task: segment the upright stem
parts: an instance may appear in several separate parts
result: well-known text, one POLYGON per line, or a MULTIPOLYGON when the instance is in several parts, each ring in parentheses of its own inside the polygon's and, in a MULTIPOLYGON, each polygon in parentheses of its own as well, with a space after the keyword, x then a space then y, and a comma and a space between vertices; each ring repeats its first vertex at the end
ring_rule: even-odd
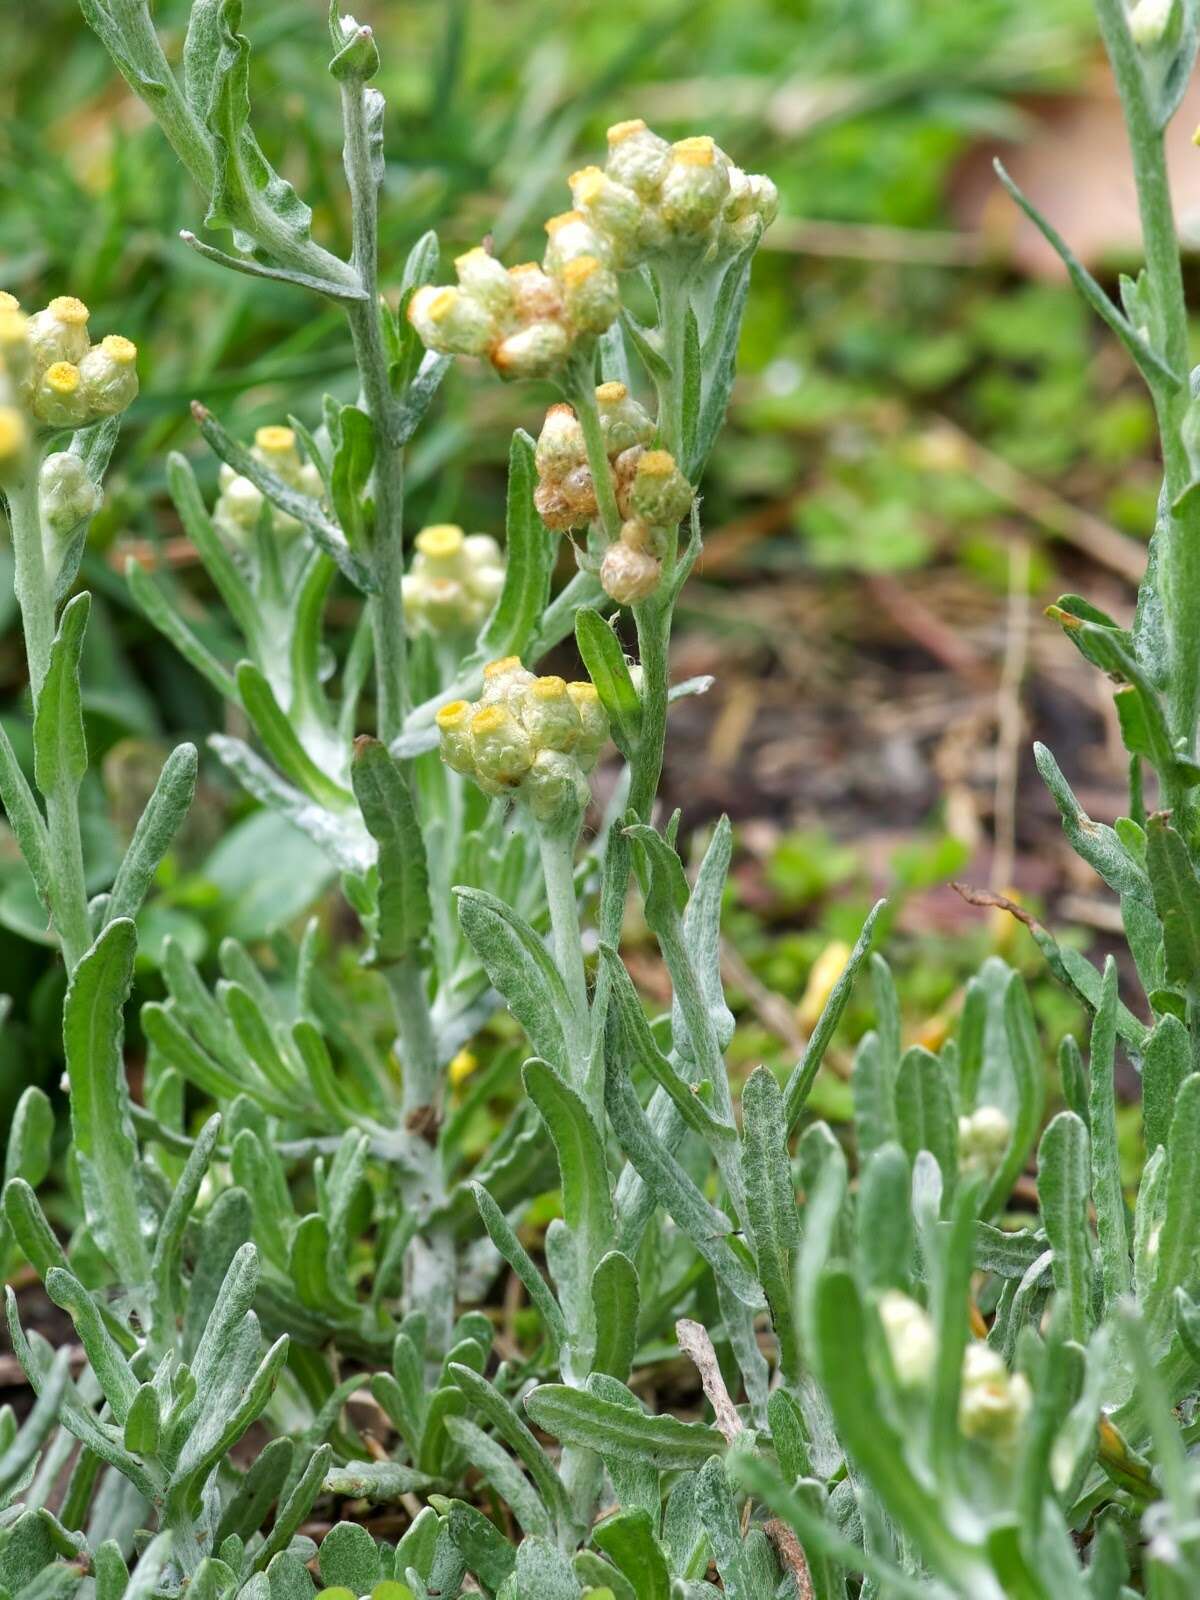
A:
MULTIPOLYGON (((1095 0, 1099 25, 1121 98, 1130 143, 1145 252, 1146 269, 1159 322, 1160 353, 1180 382, 1174 390, 1161 383, 1152 386, 1161 437, 1167 503, 1171 508, 1194 476, 1183 434, 1183 422, 1190 403, 1188 326, 1179 248, 1164 154, 1164 130, 1158 127, 1136 45, 1131 37, 1124 0, 1095 0)), ((1194 748, 1200 693, 1200 514, 1191 507, 1180 516, 1171 510, 1162 570, 1165 606, 1172 658, 1169 695, 1170 732, 1190 756, 1194 748)))
POLYGON ((377 452, 374 473, 375 526, 373 532, 372 565, 379 592, 370 600, 380 739, 389 744, 401 734, 408 705, 407 645, 402 602, 404 479, 404 449, 395 441, 395 410, 379 319, 378 262, 378 207, 379 173, 372 155, 367 109, 370 90, 357 81, 346 81, 341 88, 345 137, 344 164, 352 201, 353 262, 366 298, 350 304, 347 313, 361 381, 361 403, 375 425, 377 452))
MULTIPOLYGON (((20 611, 35 717, 49 665, 55 630, 54 584, 45 562, 40 501, 38 458, 32 456, 21 478, 6 486, 15 568, 14 588, 20 611)), ((50 843, 51 915, 69 973, 91 944, 77 792, 71 783, 62 781, 44 798, 50 843)))
POLYGON ((594 483, 598 508, 606 542, 611 543, 619 537, 622 520, 617 503, 614 483, 595 396, 595 373, 594 350, 589 342, 582 352, 574 357, 568 370, 566 389, 576 412, 584 437, 588 463, 594 483))
POLYGON ((658 425, 663 444, 685 472, 689 470, 684 448, 684 391, 690 268, 673 263, 660 273, 658 281, 660 308, 660 336, 663 354, 669 369, 668 376, 656 385, 659 405, 658 425))

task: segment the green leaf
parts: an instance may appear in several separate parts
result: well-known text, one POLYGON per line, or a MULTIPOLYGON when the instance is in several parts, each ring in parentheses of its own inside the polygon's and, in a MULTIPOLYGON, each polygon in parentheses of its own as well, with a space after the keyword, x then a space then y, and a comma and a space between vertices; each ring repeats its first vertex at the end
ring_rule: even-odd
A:
POLYGON ((571 1069, 563 1022, 572 1012, 563 981, 542 940, 516 911, 483 890, 457 886, 454 891, 458 899, 461 926, 492 982, 524 1029, 538 1055, 550 1063, 565 1080, 571 1069))
MULTIPOLYGON (((242 740, 228 735, 214 734, 207 739, 210 747, 245 791, 313 842, 333 862, 344 871, 361 874, 373 864, 375 850, 357 811, 334 813, 313 804, 305 793, 283 780, 278 773, 242 740)), ((209 860, 220 857, 229 844, 230 835, 209 860)), ((259 819, 251 818, 239 826, 246 830, 259 819)))
POLYGON ((295 730, 280 706, 270 685, 258 667, 249 661, 243 661, 237 666, 236 677, 238 693, 246 713, 267 750, 286 778, 319 804, 336 813, 346 809, 353 803, 351 793, 324 772, 303 747, 295 730))
POLYGON ((182 454, 173 451, 167 458, 167 483, 171 497, 187 535, 200 555, 206 571, 217 589, 228 611, 247 641, 253 644, 261 638, 263 622, 261 612, 246 578, 214 528, 190 463, 182 454))
POLYGON ((824 1057, 850 998, 859 969, 870 950, 876 924, 887 901, 880 900, 874 906, 862 928, 841 975, 832 989, 802 1057, 789 1078, 785 1090, 786 1125, 789 1136, 797 1125, 824 1057))
POLYGON ((137 915, 159 866, 188 813, 194 796, 198 764, 197 747, 186 742, 175 749, 164 764, 157 783, 139 820, 110 892, 105 918, 106 922, 137 915))
POLYGON ((516 1564, 516 1551, 490 1520, 474 1507, 461 1500, 451 1500, 444 1514, 448 1535, 461 1554, 468 1568, 488 1589, 496 1590, 513 1571, 516 1564))
POLYGON ((198 672, 223 699, 236 703, 238 696, 237 687, 231 672, 201 641, 183 619, 157 583, 135 558, 130 557, 126 564, 125 575, 132 599, 145 617, 174 647, 193 669, 198 672))
POLYGON ((790 1258, 800 1241, 799 1222, 786 1142, 783 1095, 770 1069, 760 1066, 747 1081, 742 1098, 743 1130, 741 1156, 747 1212, 758 1269, 780 1347, 780 1359, 785 1381, 794 1384, 799 1381, 799 1346, 793 1318, 790 1258))
POLYGON ((330 481, 330 493, 336 517, 351 547, 362 551, 371 536, 369 517, 362 502, 375 464, 377 445, 374 425, 368 415, 354 405, 344 405, 337 411, 337 430, 330 429, 335 441, 330 481))
POLYGON ((383 1575, 378 1546, 366 1527, 351 1522, 338 1522, 325 1536, 321 1543, 319 1559, 321 1580, 325 1586, 339 1586, 347 1588, 355 1595, 367 1595, 383 1575))
POLYGON ((599 1522, 592 1532, 592 1542, 609 1557, 617 1568, 634 1586, 638 1600, 670 1600, 671 1581, 662 1550, 655 1536, 650 1516, 645 1509, 624 1510, 599 1522))
POLYGON ((1166 1015, 1160 1019, 1147 1039, 1142 1058, 1142 1091, 1144 1132, 1148 1155, 1166 1141, 1179 1087, 1192 1070, 1190 1041, 1186 1027, 1176 1016, 1166 1015))
POLYGON ((637 1347, 640 1309, 638 1272, 628 1257, 618 1251, 611 1251, 602 1256, 591 1277, 591 1294, 596 1330, 596 1346, 591 1369, 625 1383, 628 1378, 637 1347))
POLYGON ((614 741, 625 759, 631 759, 637 748, 641 733, 642 715, 641 701, 633 682, 621 644, 611 626, 597 610, 584 606, 575 613, 575 635, 580 655, 608 716, 614 741))
POLYGON ((914 1161, 921 1150, 927 1150, 934 1156, 942 1173, 944 1210, 952 1197, 958 1177, 958 1126, 952 1094, 945 1067, 939 1059, 920 1046, 914 1046, 906 1052, 901 1062, 895 1089, 896 1119, 901 1142, 910 1159, 914 1161))
POLYGON ((1091 1194, 1091 1163, 1087 1130, 1074 1112, 1062 1111, 1051 1121, 1041 1139, 1038 1156, 1038 1192, 1042 1222, 1053 1253, 1052 1266, 1055 1287, 1066 1318, 1067 1336, 1082 1345, 1087 1343, 1091 1321, 1092 1263, 1087 1217, 1091 1194))
POLYGON ((52 1105, 45 1092, 31 1083, 22 1092, 13 1111, 5 1151, 4 1174, 5 1182, 18 1177, 35 1189, 40 1185, 50 1170, 52 1145, 55 1123, 52 1105))
POLYGON ((1074 254, 1061 236, 1024 195, 1009 176, 1001 163, 997 160, 992 163, 1001 183, 1042 234, 1061 259, 1074 286, 1081 296, 1123 343, 1153 390, 1164 384, 1169 392, 1178 390, 1187 376, 1173 372, 1133 327, 1074 254))
POLYGON ((89 1226, 128 1291, 139 1292, 149 1281, 150 1263, 142 1231, 138 1189, 138 1148, 131 1121, 123 1057, 123 1008, 131 987, 137 934, 131 920, 112 921, 77 965, 68 986, 63 1017, 64 1048, 70 1088, 71 1124, 89 1226))
POLYGON ((661 1471, 694 1468, 712 1455, 725 1452, 725 1440, 717 1430, 701 1423, 685 1423, 666 1413, 654 1416, 602 1399, 590 1393, 559 1384, 541 1384, 525 1397, 525 1408, 538 1426, 563 1443, 593 1450, 599 1454, 642 1465, 651 1465, 661 1471))
POLYGON ((567 1328, 560 1308, 550 1288, 500 1209, 482 1184, 473 1181, 470 1186, 485 1227, 492 1242, 517 1275, 541 1317, 556 1353, 562 1349, 567 1339, 567 1328))
POLYGON ((426 936, 432 919, 424 839, 407 781, 383 744, 364 735, 355 742, 351 777, 366 827, 378 844, 378 907, 373 954, 376 961, 390 965, 414 953, 426 936))
POLYGON ((536 1438, 511 1405, 489 1381, 463 1364, 451 1364, 451 1373, 478 1419, 492 1427, 525 1466, 543 1502, 560 1528, 567 1528, 573 1524, 567 1495, 559 1476, 536 1438))
POLYGON ((7 734, 0 725, 0 799, 19 849, 32 878, 40 901, 47 914, 51 913, 53 876, 50 862, 51 849, 45 821, 19 763, 7 734))
POLYGON ((1195 1242, 1200 1233, 1200 1073, 1186 1078, 1178 1091, 1166 1146, 1167 1162, 1160 1226, 1152 1280, 1143 1300, 1147 1332, 1156 1345, 1164 1338, 1173 1318, 1173 1295, 1178 1286, 1194 1296, 1198 1281, 1195 1242))
POLYGON ((1105 1306, 1110 1311, 1131 1292, 1129 1246, 1125 1201, 1122 1188, 1117 1123, 1115 1083, 1116 1016, 1118 976, 1116 961, 1110 955, 1105 966, 1101 1004, 1093 1021, 1090 1056, 1090 1088, 1088 1124, 1091 1146, 1091 1195, 1095 1205, 1105 1306))
POLYGON ((153 1457, 158 1453, 161 1429, 161 1418, 158 1393, 152 1383, 144 1383, 138 1388, 126 1415, 124 1427, 124 1440, 126 1448, 133 1454, 153 1457))
POLYGON ((580 1268, 586 1272, 612 1244, 613 1226, 611 1191, 602 1136, 581 1097, 545 1062, 533 1058, 524 1065, 522 1076, 525 1089, 545 1122, 556 1150, 562 1182, 563 1215, 572 1237, 580 1268))
POLYGON ((34 718, 34 756, 35 780, 43 797, 76 792, 87 769, 88 760, 79 681, 80 660, 90 609, 90 596, 85 592, 76 596, 62 611, 45 678, 38 694, 34 718))
POLYGON ((558 543, 544 527, 534 508, 533 493, 537 480, 532 439, 523 430, 515 430, 509 451, 506 515, 506 570, 501 594, 479 636, 478 651, 484 660, 524 654, 546 607, 558 543))
POLYGON ((123 1353, 106 1327, 95 1302, 79 1280, 68 1271, 56 1268, 47 1275, 45 1286, 50 1299, 69 1314, 88 1357, 91 1368, 118 1424, 125 1423, 139 1390, 139 1385, 123 1353))
POLYGON ((859 1253, 866 1283, 873 1287, 908 1289, 914 1239, 911 1199, 912 1174, 908 1155, 898 1143, 888 1142, 873 1150, 860 1171, 856 1221, 859 1253))
POLYGON ((1167 979, 1195 992, 1200 984, 1200 887, 1185 842, 1161 812, 1149 817, 1147 828, 1147 865, 1155 902, 1162 925, 1167 979))

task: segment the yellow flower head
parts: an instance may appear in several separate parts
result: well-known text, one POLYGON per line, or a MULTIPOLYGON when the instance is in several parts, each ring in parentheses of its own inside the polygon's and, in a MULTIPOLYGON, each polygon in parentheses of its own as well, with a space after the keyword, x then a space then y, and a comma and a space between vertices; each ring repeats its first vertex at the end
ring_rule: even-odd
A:
POLYGON ((8 461, 19 455, 25 447, 27 436, 25 421, 21 412, 11 407, 0 407, 0 462, 8 461))
POLYGON ((710 167, 715 163, 715 144, 710 136, 702 135, 686 138, 675 143, 672 147, 673 158, 679 163, 690 166, 710 167))
POLYGON ((646 131, 647 125, 643 119, 631 119, 611 125, 607 131, 607 141, 610 147, 616 146, 632 136, 646 131))
MULTIPOLYGON (((117 365, 126 366, 134 364, 137 358, 137 346, 129 339, 121 335, 109 334, 102 339, 100 347, 104 354, 117 365)), ((279 430, 290 434, 290 430, 279 430)))
POLYGON ((295 448, 295 433, 291 428, 279 425, 267 425, 255 430, 255 444, 259 450, 268 455, 287 455, 295 448))
POLYGON ((20 309, 18 298, 6 291, 0 291, 0 312, 17 311, 20 309))
POLYGON ((72 327, 81 327, 86 325, 90 316, 89 308, 78 298, 70 296, 60 296, 51 300, 47 308, 59 322, 72 327))
POLYGON ((61 361, 52 364, 45 373, 44 380, 47 386, 57 395, 68 396, 74 393, 79 387, 80 375, 78 367, 69 362, 61 361))
POLYGON ((461 527, 453 524, 440 524, 427 526, 417 534, 414 542, 418 553, 431 560, 445 560, 459 554, 464 543, 464 534, 461 527))

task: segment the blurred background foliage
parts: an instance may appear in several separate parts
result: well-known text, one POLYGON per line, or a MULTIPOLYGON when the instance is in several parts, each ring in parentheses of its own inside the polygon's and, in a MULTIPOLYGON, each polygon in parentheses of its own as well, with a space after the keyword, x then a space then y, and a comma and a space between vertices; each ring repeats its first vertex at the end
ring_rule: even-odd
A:
MULTIPOLYGON (((381 41, 389 160, 383 217, 386 284, 421 231, 436 226, 447 257, 488 233, 507 261, 541 255, 540 221, 566 205, 565 175, 601 149, 607 123, 639 114, 673 138, 702 128, 782 189, 782 214, 757 267, 731 420, 704 485, 708 551, 686 598, 678 672, 717 671, 713 693, 678 706, 665 792, 695 830, 728 808, 740 833, 726 934, 731 981, 741 1004, 738 1061, 785 1063, 797 1048, 827 947, 851 936, 876 892, 894 892, 889 940, 914 1038, 945 1025, 967 970, 993 947, 1038 973, 1037 950, 1017 922, 964 905, 947 886, 956 877, 1018 893, 1083 945, 1107 936, 1090 884, 1077 881, 1024 755, 1034 731, 1048 738, 1097 812, 1122 808, 1100 790, 1110 724, 1088 675, 1037 612, 1063 587, 1127 608, 1157 489, 1150 410, 1133 374, 1060 281, 1026 276, 971 209, 972 172, 998 143, 1036 151, 1045 111, 1090 94, 1095 51, 1088 0, 436 0, 360 0, 381 41)), ((99 601, 85 678, 96 778, 91 826, 115 855, 168 741, 209 733, 222 713, 207 689, 129 606, 120 572, 131 551, 185 591, 200 630, 223 629, 164 496, 164 452, 185 449, 210 487, 215 477, 186 409, 198 395, 239 433, 291 413, 313 421, 326 388, 349 398, 350 355, 340 319, 289 288, 235 277, 188 253, 177 232, 201 224, 199 200, 69 0, 42 0, 5 34, 0 91, 0 282, 30 302, 70 290, 142 347, 143 392, 126 425, 85 571, 99 601)), ((224 934, 269 942, 323 895, 325 866, 306 843, 235 796, 213 769, 143 928, 143 990, 156 992, 155 951, 168 930, 207 960, 224 934)), ((316 235, 346 250, 348 226, 322 0, 246 0, 256 124, 268 153, 314 208, 316 235)), ((411 526, 442 519, 493 532, 501 525, 506 443, 514 425, 537 429, 539 398, 526 384, 510 391, 459 363, 413 453, 411 526)), ((0 1109, 30 1074, 54 1081, 59 973, 39 941, 38 912, 11 849, 0 848, 0 988, 14 996, 13 1017, 0 1033, 0 1109)), ((0 574, 0 714, 19 749, 29 746, 9 581, 0 574)), ((1070 1000, 1042 979, 1035 993, 1049 1044, 1077 1019, 1070 1000)), ((845 1109, 844 1056, 825 1075, 823 1112, 845 1109)), ((178 47, 187 0, 158 0, 158 23, 178 47)), ((634 942, 631 964, 651 999, 660 979, 634 942)))

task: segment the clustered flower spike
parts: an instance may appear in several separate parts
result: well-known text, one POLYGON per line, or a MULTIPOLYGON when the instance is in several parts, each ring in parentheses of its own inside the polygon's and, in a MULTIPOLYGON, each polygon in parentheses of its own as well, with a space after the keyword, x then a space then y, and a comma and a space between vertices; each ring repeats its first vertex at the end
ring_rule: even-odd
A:
POLYGON ((778 192, 769 178, 741 172, 707 134, 670 143, 649 130, 643 121, 619 122, 608 130, 609 154, 606 167, 585 167, 570 177, 573 208, 546 221, 548 240, 542 264, 526 263, 507 269, 480 246, 456 259, 457 285, 420 287, 410 299, 407 316, 425 345, 440 353, 486 357, 503 378, 544 377, 559 370, 578 341, 605 332, 620 312, 618 273, 662 256, 728 257, 752 245, 778 211, 778 192))
POLYGON ((26 317, 14 295, 0 291, 0 471, 23 458, 30 443, 39 432, 83 428, 124 411, 137 395, 136 346, 123 336, 111 334, 92 346, 87 327, 90 313, 82 301, 69 295, 53 299, 44 309, 26 317))
POLYGON ((414 557, 402 583, 405 619, 413 632, 427 631, 438 635, 477 628, 490 614, 503 588, 506 562, 495 538, 483 533, 465 535, 462 528, 450 523, 425 527, 416 536, 414 557))
POLYGON ((451 769, 470 777, 489 795, 522 798, 541 822, 553 822, 579 814, 589 799, 588 778, 609 735, 608 720, 592 682, 567 682, 556 676, 538 677, 524 668, 518 656, 491 662, 484 670, 483 692, 478 702, 453 701, 437 713, 442 758, 451 769))
MULTIPOLYGON (((265 505, 270 504, 260 489, 249 478, 237 473, 229 464, 222 464, 219 475, 220 493, 213 512, 213 524, 226 540, 237 548, 246 546, 254 533, 265 505)), ((257 429, 250 455, 292 488, 314 499, 322 499, 324 488, 320 473, 314 464, 302 461, 297 449, 295 431, 283 425, 267 425, 257 429)), ((301 524, 274 505, 270 505, 271 526, 276 535, 290 537, 299 531, 301 524)))
MULTIPOLYGON (((670 530, 689 512, 693 497, 692 487, 668 451, 647 449, 656 431, 651 417, 620 382, 607 382, 596 388, 596 400, 616 502, 622 521, 619 538, 609 545, 600 564, 600 580, 607 593, 621 604, 632 604, 649 596, 657 587, 670 530)), ((534 454, 539 483, 534 495, 535 507, 546 526, 559 532, 583 527, 599 516, 596 486, 588 463, 583 429, 572 407, 561 402, 548 410, 534 454)))

